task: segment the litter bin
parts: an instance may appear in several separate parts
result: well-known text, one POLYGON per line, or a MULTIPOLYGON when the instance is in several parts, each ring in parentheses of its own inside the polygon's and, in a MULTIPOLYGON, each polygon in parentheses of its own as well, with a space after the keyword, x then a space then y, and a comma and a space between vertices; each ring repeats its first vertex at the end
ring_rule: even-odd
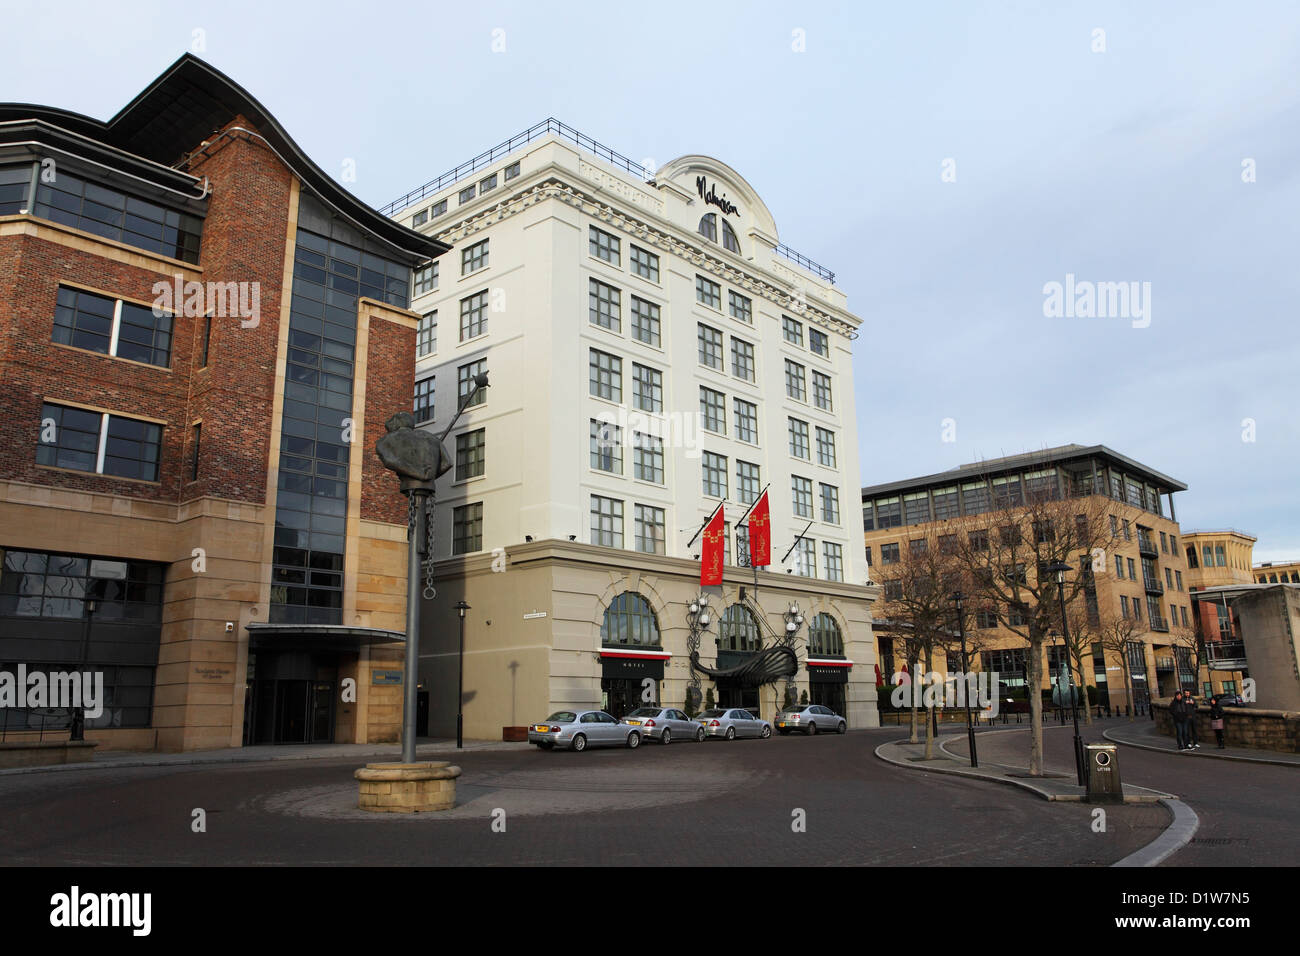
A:
POLYGON ((1123 803, 1123 793, 1117 759, 1117 747, 1113 744, 1089 744, 1085 746, 1087 761, 1087 801, 1091 803, 1123 803))

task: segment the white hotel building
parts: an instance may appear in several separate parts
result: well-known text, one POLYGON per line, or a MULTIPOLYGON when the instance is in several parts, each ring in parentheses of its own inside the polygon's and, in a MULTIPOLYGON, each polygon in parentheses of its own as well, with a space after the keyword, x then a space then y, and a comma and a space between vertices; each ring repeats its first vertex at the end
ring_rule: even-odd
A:
MULTIPOLYGON (((781 245, 773 217, 755 191, 731 167, 705 156, 686 156, 651 172, 550 119, 390 205, 385 213, 454 247, 417 278, 411 308, 421 313, 414 408, 423 427, 444 431, 471 376, 486 369, 492 384, 457 423, 445 442, 457 465, 437 485, 435 601, 425 603, 420 702, 430 703, 428 732, 454 733, 459 629, 456 602, 466 601, 463 701, 466 737, 491 738, 562 708, 602 707, 620 716, 648 697, 681 708, 691 679, 686 606, 700 594, 697 529, 721 499, 729 526, 724 586, 708 590, 713 617, 699 645, 705 666, 731 669, 786 630, 786 611, 798 603, 798 689, 846 714, 850 727, 877 726, 871 600, 857 514, 860 480, 851 349, 859 324, 830 272, 781 245), (770 484, 773 560, 786 562, 757 573, 736 563, 748 551, 735 519, 770 484)), ((786 683, 745 686, 736 680, 701 678, 720 705, 746 706, 770 719, 782 702, 786 683)))

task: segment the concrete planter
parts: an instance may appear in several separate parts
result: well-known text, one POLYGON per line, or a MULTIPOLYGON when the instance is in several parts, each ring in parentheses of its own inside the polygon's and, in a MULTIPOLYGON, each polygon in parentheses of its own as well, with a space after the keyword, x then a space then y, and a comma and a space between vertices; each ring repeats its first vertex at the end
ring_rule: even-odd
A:
POLYGON ((456 779, 461 773, 461 769, 446 762, 428 762, 409 764, 395 762, 391 763, 372 763, 354 772, 355 778, 360 781, 359 808, 375 812, 397 812, 412 813, 453 809, 455 805, 456 779))

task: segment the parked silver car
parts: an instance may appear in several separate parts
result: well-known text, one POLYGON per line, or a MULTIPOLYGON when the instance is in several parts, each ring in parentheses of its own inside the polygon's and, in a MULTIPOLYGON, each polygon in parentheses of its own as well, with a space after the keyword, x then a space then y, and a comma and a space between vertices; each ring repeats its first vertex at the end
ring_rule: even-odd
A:
POLYGON ((673 740, 693 740, 702 741, 707 737, 705 729, 680 710, 654 705, 639 708, 624 717, 622 723, 638 728, 646 739, 656 740, 662 744, 668 744, 673 740))
POLYGON ((640 728, 623 724, 607 713, 597 710, 584 711, 560 711, 552 714, 543 722, 528 726, 528 742, 544 750, 550 750, 556 747, 582 751, 589 746, 624 746, 633 749, 640 745, 642 734, 640 728))
POLYGON ((824 705, 800 705, 786 709, 778 714, 775 721, 778 732, 784 736, 793 731, 798 731, 808 735, 830 732, 842 734, 846 732, 847 726, 845 719, 824 705))
POLYGON ((772 733, 772 727, 768 722, 756 717, 744 709, 733 708, 706 710, 695 719, 709 737, 733 740, 738 737, 748 737, 769 738, 772 733))

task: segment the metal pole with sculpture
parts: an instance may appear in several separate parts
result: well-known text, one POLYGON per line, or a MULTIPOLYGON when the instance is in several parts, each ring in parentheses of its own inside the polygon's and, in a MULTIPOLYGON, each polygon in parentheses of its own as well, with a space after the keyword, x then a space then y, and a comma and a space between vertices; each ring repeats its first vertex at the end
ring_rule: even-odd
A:
POLYGON ((462 398, 455 414, 440 435, 416 428, 413 414, 405 411, 394 414, 386 422, 387 433, 376 442, 376 453, 386 468, 399 476, 401 492, 408 497, 408 547, 406 641, 402 749, 402 763, 371 764, 355 773, 361 784, 361 806, 366 809, 402 812, 444 809, 454 806, 455 780, 461 771, 445 762, 416 763, 416 729, 418 702, 420 614, 421 598, 432 600, 437 597, 434 585, 433 514, 436 480, 452 468, 453 462, 443 442, 480 389, 488 387, 488 374, 484 372, 474 376, 471 388, 462 398), (425 572, 421 587, 421 564, 425 572))

